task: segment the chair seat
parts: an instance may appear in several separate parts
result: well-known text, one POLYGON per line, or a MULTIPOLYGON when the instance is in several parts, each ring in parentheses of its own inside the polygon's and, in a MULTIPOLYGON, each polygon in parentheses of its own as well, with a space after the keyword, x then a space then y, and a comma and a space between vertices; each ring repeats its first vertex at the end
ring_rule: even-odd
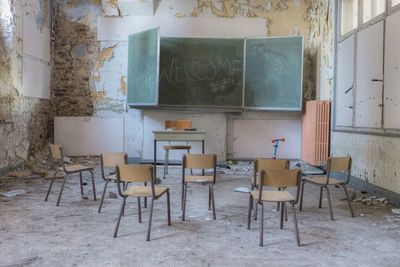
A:
MULTIPOLYGON (((293 196, 287 191, 264 191, 262 192, 261 201, 272 202, 276 202, 293 201, 295 200, 294 196, 293 196)), ((259 200, 259 191, 251 191, 251 194, 254 199, 259 200)))
MULTIPOLYGON (((129 188, 122 193, 127 196, 144 197, 152 197, 152 191, 151 186, 130 186, 132 187, 127 187, 129 188)), ((164 194, 168 189, 168 187, 160 186, 155 186, 155 193, 156 197, 158 197, 164 194)))
POLYGON ((201 183, 206 182, 213 182, 214 178, 213 176, 185 176, 185 182, 201 183))
POLYGON ((166 150, 174 150, 172 149, 181 150, 186 150, 191 149, 191 146, 185 145, 170 145, 168 146, 163 146, 163 149, 166 150))
MULTIPOLYGON (((302 179, 308 182, 319 185, 323 185, 327 183, 326 182, 327 177, 325 176, 318 176, 314 177, 307 177, 302 179)), ((329 180, 329 185, 332 185, 343 184, 343 181, 338 180, 334 178, 330 177, 329 180)))
POLYGON ((66 164, 65 169, 67 173, 71 173, 85 171, 91 171, 95 170, 91 167, 84 166, 79 164, 75 164, 73 165, 67 165, 66 164))

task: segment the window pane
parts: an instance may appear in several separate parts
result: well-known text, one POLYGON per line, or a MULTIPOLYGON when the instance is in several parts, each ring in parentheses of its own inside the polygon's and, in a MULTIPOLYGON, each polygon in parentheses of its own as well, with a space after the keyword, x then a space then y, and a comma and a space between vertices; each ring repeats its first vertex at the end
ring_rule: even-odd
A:
POLYGON ((357 27, 358 15, 358 0, 342 0, 341 13, 341 31, 342 35, 343 35, 351 31, 357 27))
POLYGON ((396 5, 400 4, 400 0, 392 0, 391 3, 391 5, 392 7, 396 5))
POLYGON ((364 23, 383 13, 385 10, 385 5, 386 1, 380 0, 363 0, 363 23, 364 23))

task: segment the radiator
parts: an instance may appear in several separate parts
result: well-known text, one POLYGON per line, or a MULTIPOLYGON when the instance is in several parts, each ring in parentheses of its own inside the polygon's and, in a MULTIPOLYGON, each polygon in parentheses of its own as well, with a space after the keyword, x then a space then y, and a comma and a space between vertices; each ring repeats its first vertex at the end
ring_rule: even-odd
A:
POLYGON ((309 164, 317 166, 322 164, 326 164, 329 155, 330 139, 330 101, 315 100, 317 101, 306 101, 305 107, 302 118, 302 146, 301 159, 309 164))

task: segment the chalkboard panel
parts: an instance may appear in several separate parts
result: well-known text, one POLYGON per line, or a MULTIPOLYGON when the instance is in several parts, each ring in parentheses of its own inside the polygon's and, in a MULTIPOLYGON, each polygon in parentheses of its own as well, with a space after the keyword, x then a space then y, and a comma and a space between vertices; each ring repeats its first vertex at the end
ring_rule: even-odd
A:
POLYGON ((245 95, 244 108, 279 110, 301 110, 302 104, 302 77, 303 55, 303 37, 294 37, 246 39, 245 87, 245 95))
POLYGON ((158 104, 158 81, 159 47, 159 29, 157 28, 130 35, 129 37, 128 54, 128 92, 127 101, 129 106, 154 106, 158 104))
POLYGON ((160 47, 160 105, 210 107, 234 107, 241 108, 243 95, 243 75, 244 39, 221 39, 199 38, 161 38, 160 47))

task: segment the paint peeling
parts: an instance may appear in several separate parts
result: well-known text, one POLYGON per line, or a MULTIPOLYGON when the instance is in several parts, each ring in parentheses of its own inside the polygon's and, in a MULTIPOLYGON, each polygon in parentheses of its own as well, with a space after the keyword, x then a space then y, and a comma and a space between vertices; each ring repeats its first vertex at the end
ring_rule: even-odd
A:
POLYGON ((92 78, 96 81, 99 81, 100 79, 100 70, 104 65, 104 63, 112 59, 114 55, 114 51, 118 44, 115 44, 115 45, 104 49, 100 52, 96 65, 94 69, 94 74, 92 78))
POLYGON ((123 95, 126 95, 127 91, 127 84, 125 78, 126 80, 126 76, 124 74, 122 77, 121 75, 120 82, 120 90, 123 95))
POLYGON ((173 15, 177 18, 182 18, 187 16, 183 13, 179 12, 177 13, 176 13, 173 15))

